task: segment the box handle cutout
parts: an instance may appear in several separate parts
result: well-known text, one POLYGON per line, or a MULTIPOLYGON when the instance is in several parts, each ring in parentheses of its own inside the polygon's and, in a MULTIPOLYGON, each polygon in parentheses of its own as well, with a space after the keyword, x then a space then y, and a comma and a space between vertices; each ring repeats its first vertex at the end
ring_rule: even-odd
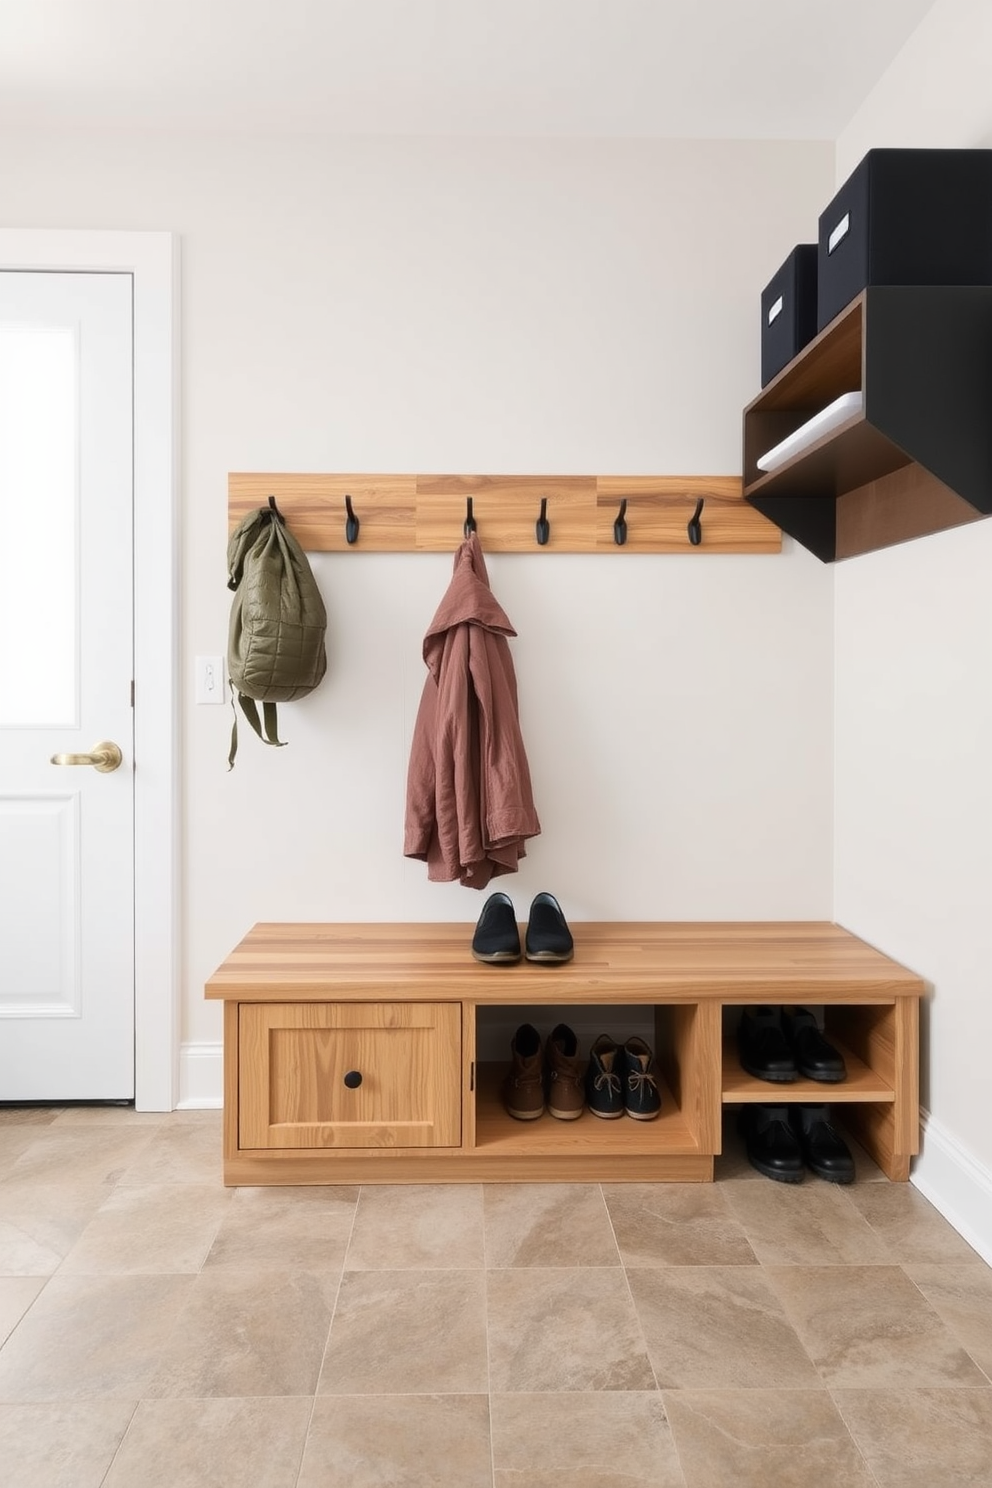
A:
POLYGON ((850 212, 846 212, 829 235, 827 249, 828 256, 832 254, 848 233, 850 229, 850 212))

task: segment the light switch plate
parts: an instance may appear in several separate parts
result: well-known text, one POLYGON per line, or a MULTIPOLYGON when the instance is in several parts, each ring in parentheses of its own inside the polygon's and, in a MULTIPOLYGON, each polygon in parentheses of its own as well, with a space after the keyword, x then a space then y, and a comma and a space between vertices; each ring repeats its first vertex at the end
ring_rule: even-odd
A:
POLYGON ((195 700, 197 704, 224 704, 226 699, 225 662, 223 656, 196 656, 195 661, 195 700))

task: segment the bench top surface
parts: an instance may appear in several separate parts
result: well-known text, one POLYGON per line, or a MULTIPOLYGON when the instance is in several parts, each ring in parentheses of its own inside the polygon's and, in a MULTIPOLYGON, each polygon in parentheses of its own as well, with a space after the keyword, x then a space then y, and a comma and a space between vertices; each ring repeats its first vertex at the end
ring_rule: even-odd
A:
POLYGON ((474 923, 257 923, 206 982, 206 997, 239 1001, 326 1000, 463 1000, 481 1003, 679 1002, 711 998, 728 1002, 891 1002, 894 997, 923 995, 923 979, 832 922, 569 922, 576 946, 573 961, 561 966, 535 965, 524 960, 510 965, 481 965, 471 957, 474 923))

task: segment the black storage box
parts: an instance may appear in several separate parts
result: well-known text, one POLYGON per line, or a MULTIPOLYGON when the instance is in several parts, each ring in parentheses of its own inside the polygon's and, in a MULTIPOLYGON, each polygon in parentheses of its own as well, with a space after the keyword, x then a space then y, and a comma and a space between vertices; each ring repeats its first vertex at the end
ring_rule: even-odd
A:
POLYGON ((819 218, 817 297, 817 328, 823 328, 868 285, 992 285, 992 149, 875 149, 870 150, 819 218))
POLYGON ((798 244, 761 294, 761 386, 765 386, 817 334, 817 272, 818 244, 798 244))

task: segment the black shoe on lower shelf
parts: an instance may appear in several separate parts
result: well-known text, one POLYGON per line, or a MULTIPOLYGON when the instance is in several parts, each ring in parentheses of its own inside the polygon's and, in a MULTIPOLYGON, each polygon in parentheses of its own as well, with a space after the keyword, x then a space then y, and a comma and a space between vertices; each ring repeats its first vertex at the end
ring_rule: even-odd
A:
POLYGON ((831 1109, 827 1104, 817 1105, 802 1104, 790 1107, 790 1118, 804 1161, 811 1171, 826 1181, 841 1184, 852 1183, 855 1177, 855 1163, 849 1148, 830 1120, 831 1109))
POLYGON ((787 1042, 792 1051, 800 1075, 824 1083, 838 1083, 846 1079, 846 1066, 843 1056, 820 1032, 815 1016, 805 1008, 796 1007, 783 1009, 783 1028, 787 1042))
POLYGON ((757 1105, 746 1105, 741 1112, 740 1126, 745 1139, 747 1157, 752 1167, 765 1176, 776 1181, 792 1184, 802 1183, 805 1175, 804 1161, 799 1139, 790 1122, 789 1109, 786 1105, 757 1105))
POLYGON ((774 1083, 792 1083, 797 1077, 796 1059, 783 1031, 781 1008, 769 1006, 759 1006, 743 1010, 737 1033, 737 1045, 741 1067, 748 1073, 760 1079, 774 1083))
POLYGON ((522 958, 519 931, 512 902, 507 894, 499 892, 490 895, 483 906, 473 937, 471 948, 473 957, 478 961, 491 964, 512 963, 522 958))

